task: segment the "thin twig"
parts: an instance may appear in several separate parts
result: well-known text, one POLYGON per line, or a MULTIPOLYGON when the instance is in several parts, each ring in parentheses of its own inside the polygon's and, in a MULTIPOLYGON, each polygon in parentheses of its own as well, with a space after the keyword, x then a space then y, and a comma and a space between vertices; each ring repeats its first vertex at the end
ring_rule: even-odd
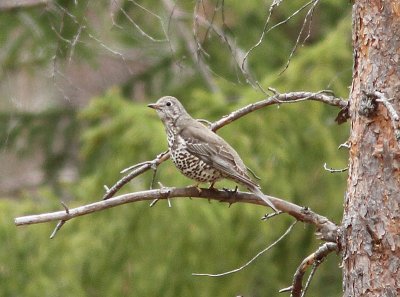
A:
POLYGON ((317 260, 313 263, 311 271, 309 275, 306 283, 302 292, 301 297, 304 297, 314 276, 317 269, 322 262, 317 260))
POLYGON ((338 149, 345 148, 350 149, 351 146, 349 142, 347 140, 346 142, 339 145, 338 148, 338 149))
POLYGON ((235 269, 225 272, 217 274, 199 273, 192 273, 192 275, 197 276, 198 276, 219 277, 228 275, 242 270, 248 266, 253 262, 260 256, 272 248, 287 236, 291 231, 297 222, 298 221, 294 221, 284 233, 275 241, 267 247, 256 254, 256 255, 243 265, 235 269))
MULTIPOLYGON (((196 0, 196 2, 194 7, 193 18, 192 16, 193 22, 193 35, 196 45, 196 53, 198 61, 200 58, 201 53, 202 53, 209 58, 209 54, 205 51, 200 42, 198 36, 198 29, 199 25, 198 21, 199 15, 198 9, 199 11, 199 0, 196 0)), ((203 1, 201 0, 200 1, 202 5, 203 11, 203 12, 205 16, 205 19, 207 19, 206 12, 203 1)), ((203 42, 205 42, 209 32, 208 30, 209 26, 207 29, 206 35, 204 38, 203 42)), ((213 23, 213 18, 212 21, 213 23)))
MULTIPOLYGON (((60 219, 56 226, 51 235, 50 234, 50 239, 53 239, 58 231, 59 231, 66 222, 69 219, 62 219, 61 221, 60 219)), ((61 205, 64 207, 65 211, 65 212, 68 216, 70 214, 69 209, 66 204, 62 201, 60 201, 61 205)))
POLYGON ((67 214, 69 214, 69 209, 66 204, 62 201, 60 201, 60 202, 64 208, 67 214))
POLYGON ((151 169, 155 170, 157 166, 163 162, 164 161, 168 160, 170 156, 169 151, 165 151, 157 156, 154 160, 140 163, 139 162, 140 166, 135 166, 137 165, 132 166, 127 169, 123 170, 123 172, 126 172, 126 170, 130 170, 134 168, 131 172, 122 178, 108 190, 105 194, 102 199, 106 200, 110 198, 120 189, 127 183, 137 176, 145 172, 150 169, 151 169))
POLYGON ((78 27, 78 31, 74 38, 73 39, 71 43, 71 47, 69 55, 68 62, 71 63, 72 58, 74 54, 74 52, 76 45, 79 41, 80 36, 82 32, 82 30, 86 28, 87 27, 83 25, 78 27))
MULTIPOLYGON (((157 39, 151 36, 142 29, 129 15, 121 6, 120 9, 120 10, 122 13, 126 18, 138 31, 142 36, 148 39, 153 42, 159 42, 157 43, 167 42, 167 39, 157 39)), ((144 10, 148 12, 150 11, 146 9, 145 8, 134 1, 131 0, 130 2, 134 3, 135 5, 144 10)), ((151 15, 155 15, 154 13, 151 15)))
POLYGON ((323 163, 325 164, 323 166, 325 170, 331 173, 340 173, 344 172, 348 170, 348 167, 343 168, 339 169, 335 169, 333 168, 327 167, 327 163, 323 163))
POLYGON ((264 26, 261 35, 255 45, 252 46, 246 53, 243 59, 241 67, 243 71, 244 70, 244 66, 250 53, 259 46, 262 42, 265 36, 268 32, 269 31, 266 31, 269 24, 270 19, 272 15, 274 8, 278 6, 282 2, 280 1, 273 1, 269 9, 268 15, 264 24, 264 26))
MULTIPOLYGON (((190 55, 194 65, 196 66, 200 74, 204 80, 210 90, 214 93, 218 92, 219 88, 216 84, 208 69, 206 64, 201 57, 197 57, 196 50, 196 46, 192 34, 188 30, 184 24, 177 20, 176 25, 181 36, 185 44, 187 50, 190 55)), ((176 5, 173 1, 169 0, 161 0, 164 6, 169 12, 175 11, 176 5)), ((172 12, 170 16, 173 16, 172 12)))
POLYGON ((66 220, 60 220, 57 224, 55 228, 50 236, 50 239, 53 239, 54 238, 56 234, 66 222, 66 220))
POLYGON ((312 5, 305 17, 301 28, 299 32, 295 43, 288 58, 287 62, 285 66, 281 72, 278 74, 280 75, 288 69, 286 68, 288 68, 292 58, 299 45, 301 36, 302 35, 307 23, 308 20, 309 24, 309 31, 307 35, 302 42, 303 45, 309 37, 310 36, 311 24, 314 11, 316 6, 319 2, 319 0, 313 0, 314 3, 312 5))
MULTIPOLYGON (((257 83, 252 76, 247 63, 244 64, 242 69, 242 63, 244 55, 244 50, 238 47, 236 43, 234 38, 230 38, 225 32, 223 28, 218 27, 217 25, 212 23, 203 17, 196 14, 195 18, 196 18, 197 25, 201 25, 206 28, 212 30, 221 40, 227 47, 229 51, 236 66, 235 69, 240 71, 241 73, 252 86, 254 87, 257 83)), ((176 12, 176 18, 193 18, 193 16, 186 13, 182 11, 176 12)), ((224 1, 222 1, 221 7, 222 21, 224 29, 229 27, 225 23, 224 8, 223 10, 224 1)), ((203 48, 202 52, 207 55, 208 55, 203 48)), ((263 88, 260 85, 259 88, 263 88)))
POLYGON ((266 221, 272 218, 281 214, 283 214, 283 212, 281 211, 277 211, 279 212, 268 213, 270 214, 265 214, 261 219, 261 220, 266 221))
POLYGON ((127 1, 131 2, 149 14, 157 18, 159 22, 161 25, 161 27, 165 36, 165 40, 158 40, 163 42, 165 41, 169 41, 167 42, 170 43, 170 39, 168 33, 167 34, 167 29, 165 28, 163 20, 161 16, 153 12, 142 5, 133 0, 129 0, 127 1))
POLYGON ((281 3, 281 1, 273 1, 269 10, 269 13, 266 21, 261 35, 257 43, 251 47, 245 55, 243 60, 242 67, 246 61, 250 53, 258 47, 262 42, 265 36, 271 31, 277 27, 286 23, 306 8, 316 0, 311 0, 294 12, 288 17, 284 20, 274 25, 267 30, 270 18, 272 14, 273 9, 281 3))

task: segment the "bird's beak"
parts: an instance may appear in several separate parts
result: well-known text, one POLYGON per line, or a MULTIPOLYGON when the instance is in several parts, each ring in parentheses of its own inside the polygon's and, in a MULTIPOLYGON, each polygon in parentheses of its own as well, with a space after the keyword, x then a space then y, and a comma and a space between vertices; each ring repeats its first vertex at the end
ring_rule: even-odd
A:
POLYGON ((160 109, 160 106, 158 104, 154 103, 150 104, 147 105, 147 106, 153 109, 157 109, 156 110, 160 109))

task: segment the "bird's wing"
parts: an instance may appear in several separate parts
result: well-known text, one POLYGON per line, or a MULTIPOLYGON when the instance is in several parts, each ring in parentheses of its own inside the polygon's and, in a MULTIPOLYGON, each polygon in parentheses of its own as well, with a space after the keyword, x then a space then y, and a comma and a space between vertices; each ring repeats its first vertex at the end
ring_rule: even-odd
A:
POLYGON ((184 137, 186 141, 187 150, 192 154, 196 156, 204 162, 215 168, 230 177, 246 185, 254 187, 259 187, 246 173, 246 167, 240 157, 236 152, 225 140, 203 125, 197 122, 197 124, 187 125, 181 132, 182 137, 184 137))

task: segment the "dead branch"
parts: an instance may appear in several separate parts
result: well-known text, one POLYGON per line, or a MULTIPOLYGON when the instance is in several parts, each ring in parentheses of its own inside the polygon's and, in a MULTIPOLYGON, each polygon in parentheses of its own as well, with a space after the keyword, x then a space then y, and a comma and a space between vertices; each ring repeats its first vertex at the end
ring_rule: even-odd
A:
MULTIPOLYGON (((133 202, 144 201, 151 201, 155 199, 162 199, 184 197, 210 199, 231 204, 238 202, 247 203, 266 206, 265 202, 253 194, 245 192, 235 192, 220 190, 202 188, 200 192, 197 187, 190 187, 186 188, 165 188, 131 193, 118 196, 105 200, 92 203, 74 208, 70 208, 68 212, 64 210, 55 212, 19 217, 14 220, 17 226, 64 220, 62 221, 67 221, 76 217, 111 208, 120 205, 133 202)), ((338 226, 326 218, 312 211, 308 208, 299 206, 295 204, 269 195, 268 197, 278 209, 292 216, 298 220, 316 226, 317 230, 321 235, 321 239, 330 242, 336 242, 338 234, 338 226)))
MULTIPOLYGON (((325 259, 328 254, 334 251, 339 250, 337 244, 332 242, 328 242, 317 248, 319 249, 304 259, 294 274, 293 283, 291 287, 291 297, 297 297, 304 296, 305 290, 302 290, 302 281, 306 270, 309 266, 314 265, 314 273, 316 268, 316 267, 320 265, 325 259)), ((307 283, 309 284, 310 278, 307 283)))
POLYGON ((347 101, 341 98, 339 98, 329 95, 324 92, 319 92, 315 93, 309 92, 292 92, 290 93, 276 94, 263 100, 250 104, 235 111, 224 117, 213 124, 210 128, 214 131, 248 114, 249 113, 267 106, 278 104, 282 104, 294 102, 305 101, 305 100, 318 101, 329 105, 338 107, 343 108, 347 106, 347 101))

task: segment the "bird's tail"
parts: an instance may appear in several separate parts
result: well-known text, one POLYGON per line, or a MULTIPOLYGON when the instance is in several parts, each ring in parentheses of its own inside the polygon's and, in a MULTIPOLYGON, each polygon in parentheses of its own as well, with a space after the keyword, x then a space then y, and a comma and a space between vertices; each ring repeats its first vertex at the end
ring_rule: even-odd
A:
POLYGON ((275 212, 278 212, 278 210, 274 205, 270 199, 269 199, 267 195, 266 195, 261 191, 259 187, 251 185, 252 186, 248 185, 248 189, 253 193, 255 194, 264 201, 265 201, 267 205, 271 207, 275 212))

